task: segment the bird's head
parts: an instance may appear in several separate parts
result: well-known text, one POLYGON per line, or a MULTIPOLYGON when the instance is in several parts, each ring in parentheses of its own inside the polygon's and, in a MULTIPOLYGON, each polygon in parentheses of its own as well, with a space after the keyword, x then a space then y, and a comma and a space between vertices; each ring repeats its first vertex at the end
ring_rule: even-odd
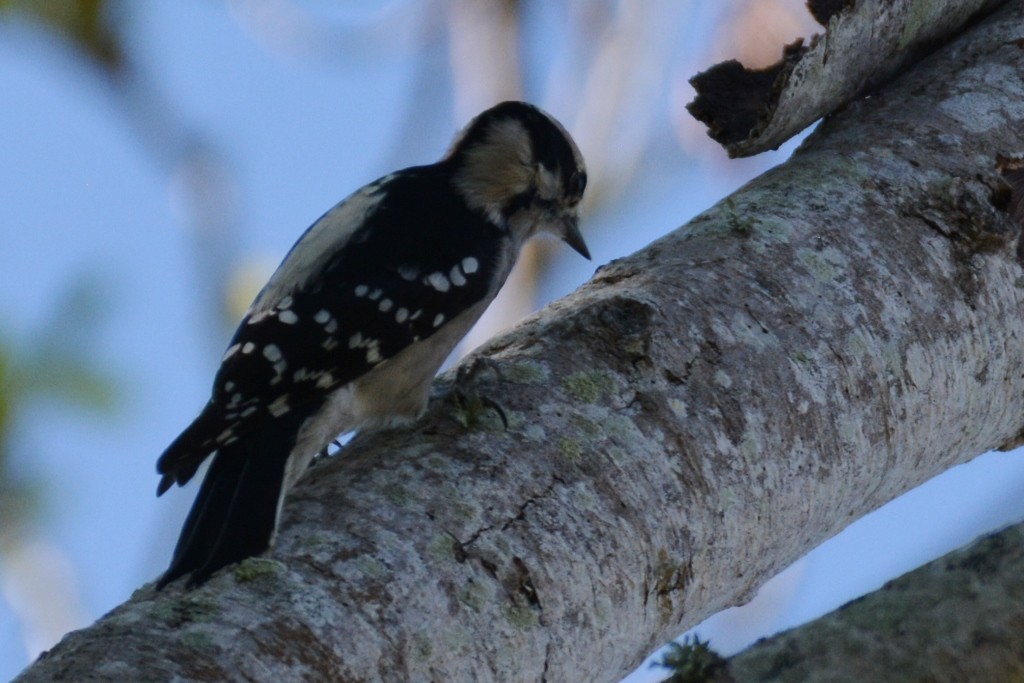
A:
POLYGON ((444 161, 453 165, 455 185, 470 207, 481 211, 492 221, 507 228, 514 239, 520 244, 539 232, 549 233, 563 240, 580 254, 589 259, 590 254, 579 230, 579 209, 587 178, 583 158, 572 138, 560 123, 537 107, 523 102, 509 101, 494 106, 474 118, 455 140, 444 161))

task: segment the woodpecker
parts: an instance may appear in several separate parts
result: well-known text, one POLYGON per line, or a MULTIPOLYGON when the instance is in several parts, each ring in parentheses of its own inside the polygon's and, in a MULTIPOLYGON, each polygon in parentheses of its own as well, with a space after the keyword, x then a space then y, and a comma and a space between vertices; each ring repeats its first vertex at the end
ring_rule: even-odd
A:
POLYGON ((509 100, 480 113, 457 136, 445 156, 437 163, 398 170, 365 186, 329 210, 300 237, 245 314, 224 355, 208 402, 199 415, 158 459, 159 495, 190 480, 206 457, 214 456, 181 532, 170 566, 158 581, 158 589, 186 574, 189 587, 201 584, 222 567, 262 553, 272 545, 284 496, 316 455, 344 432, 392 427, 418 418, 426 408, 431 382, 442 363, 498 294, 526 241, 540 232, 557 236, 588 260, 590 256, 579 229, 579 209, 587 181, 583 157, 561 123, 534 105, 509 100))

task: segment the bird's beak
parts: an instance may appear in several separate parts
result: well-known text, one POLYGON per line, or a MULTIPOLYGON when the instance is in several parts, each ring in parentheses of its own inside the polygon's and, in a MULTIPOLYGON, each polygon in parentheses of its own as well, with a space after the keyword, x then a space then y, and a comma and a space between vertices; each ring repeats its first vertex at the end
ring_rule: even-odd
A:
POLYGON ((563 228, 561 236, 564 242, 581 255, 588 260, 591 260, 591 255, 579 229, 577 216, 573 216, 570 218, 566 218, 563 222, 563 228))

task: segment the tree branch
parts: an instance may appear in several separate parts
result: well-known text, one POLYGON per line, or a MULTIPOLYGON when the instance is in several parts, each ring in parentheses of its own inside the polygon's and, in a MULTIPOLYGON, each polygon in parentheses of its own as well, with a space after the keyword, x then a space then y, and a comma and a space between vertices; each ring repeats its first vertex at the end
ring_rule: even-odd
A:
POLYGON ((858 517, 952 465, 1017 439, 1024 421, 1024 291, 1014 245, 1020 229, 1006 213, 995 159, 1024 149, 1024 31, 1017 3, 1012 3, 881 92, 828 119, 792 159, 643 251, 602 268, 590 283, 485 347, 500 371, 480 370, 463 390, 499 400, 511 425, 506 432, 493 412, 435 400, 427 417, 410 430, 368 435, 312 469, 288 501, 274 559, 248 561, 192 592, 144 589, 88 629, 71 634, 27 671, 20 681, 89 680, 130 675, 133 680, 340 680, 613 681, 659 644, 717 610, 746 600, 762 582, 858 517))
POLYGON ((724 146, 731 157, 751 156, 777 147, 813 123, 857 97, 869 93, 962 30, 965 24, 989 12, 1006 0, 933 0, 923 3, 912 0, 808 0, 808 7, 817 20, 826 26, 826 36, 814 35, 807 47, 801 39, 786 47, 781 61, 764 69, 748 69, 735 60, 719 63, 690 80, 699 94, 687 108, 695 118, 707 124, 710 136, 724 146))
POLYGON ((1020 679, 1024 650, 1019 627, 1024 620, 1024 602, 1019 597, 1024 591, 1024 525, 1019 524, 982 538, 892 581, 870 595, 851 602, 824 617, 759 642, 729 660, 726 668, 708 680, 736 683, 773 680, 780 681, 878 682, 929 681, 1006 681, 1020 679))

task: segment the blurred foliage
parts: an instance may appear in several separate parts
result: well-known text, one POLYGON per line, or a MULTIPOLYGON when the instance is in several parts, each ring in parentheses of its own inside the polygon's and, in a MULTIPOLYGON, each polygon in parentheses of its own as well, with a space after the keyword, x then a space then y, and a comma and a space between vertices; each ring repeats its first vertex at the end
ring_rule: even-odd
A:
POLYGON ((112 3, 105 0, 0 0, 0 19, 19 15, 41 24, 72 45, 110 73, 119 72, 123 64, 124 51, 118 33, 113 30, 111 7, 112 3))
POLYGON ((692 638, 687 637, 681 642, 673 642, 668 645, 668 650, 661 661, 652 666, 658 666, 672 670, 672 675, 662 683, 704 683, 709 680, 726 666, 726 661, 709 647, 709 643, 696 637, 692 638))
POLYGON ((93 338, 101 318, 102 302, 99 289, 94 281, 80 278, 58 299, 44 322, 23 340, 17 340, 0 330, 0 522, 0 553, 41 508, 42 486, 33 479, 16 475, 12 470, 11 457, 16 447, 18 422, 33 400, 58 401, 75 408, 99 412, 108 411, 115 405, 115 390, 112 380, 98 369, 92 359, 93 338))

